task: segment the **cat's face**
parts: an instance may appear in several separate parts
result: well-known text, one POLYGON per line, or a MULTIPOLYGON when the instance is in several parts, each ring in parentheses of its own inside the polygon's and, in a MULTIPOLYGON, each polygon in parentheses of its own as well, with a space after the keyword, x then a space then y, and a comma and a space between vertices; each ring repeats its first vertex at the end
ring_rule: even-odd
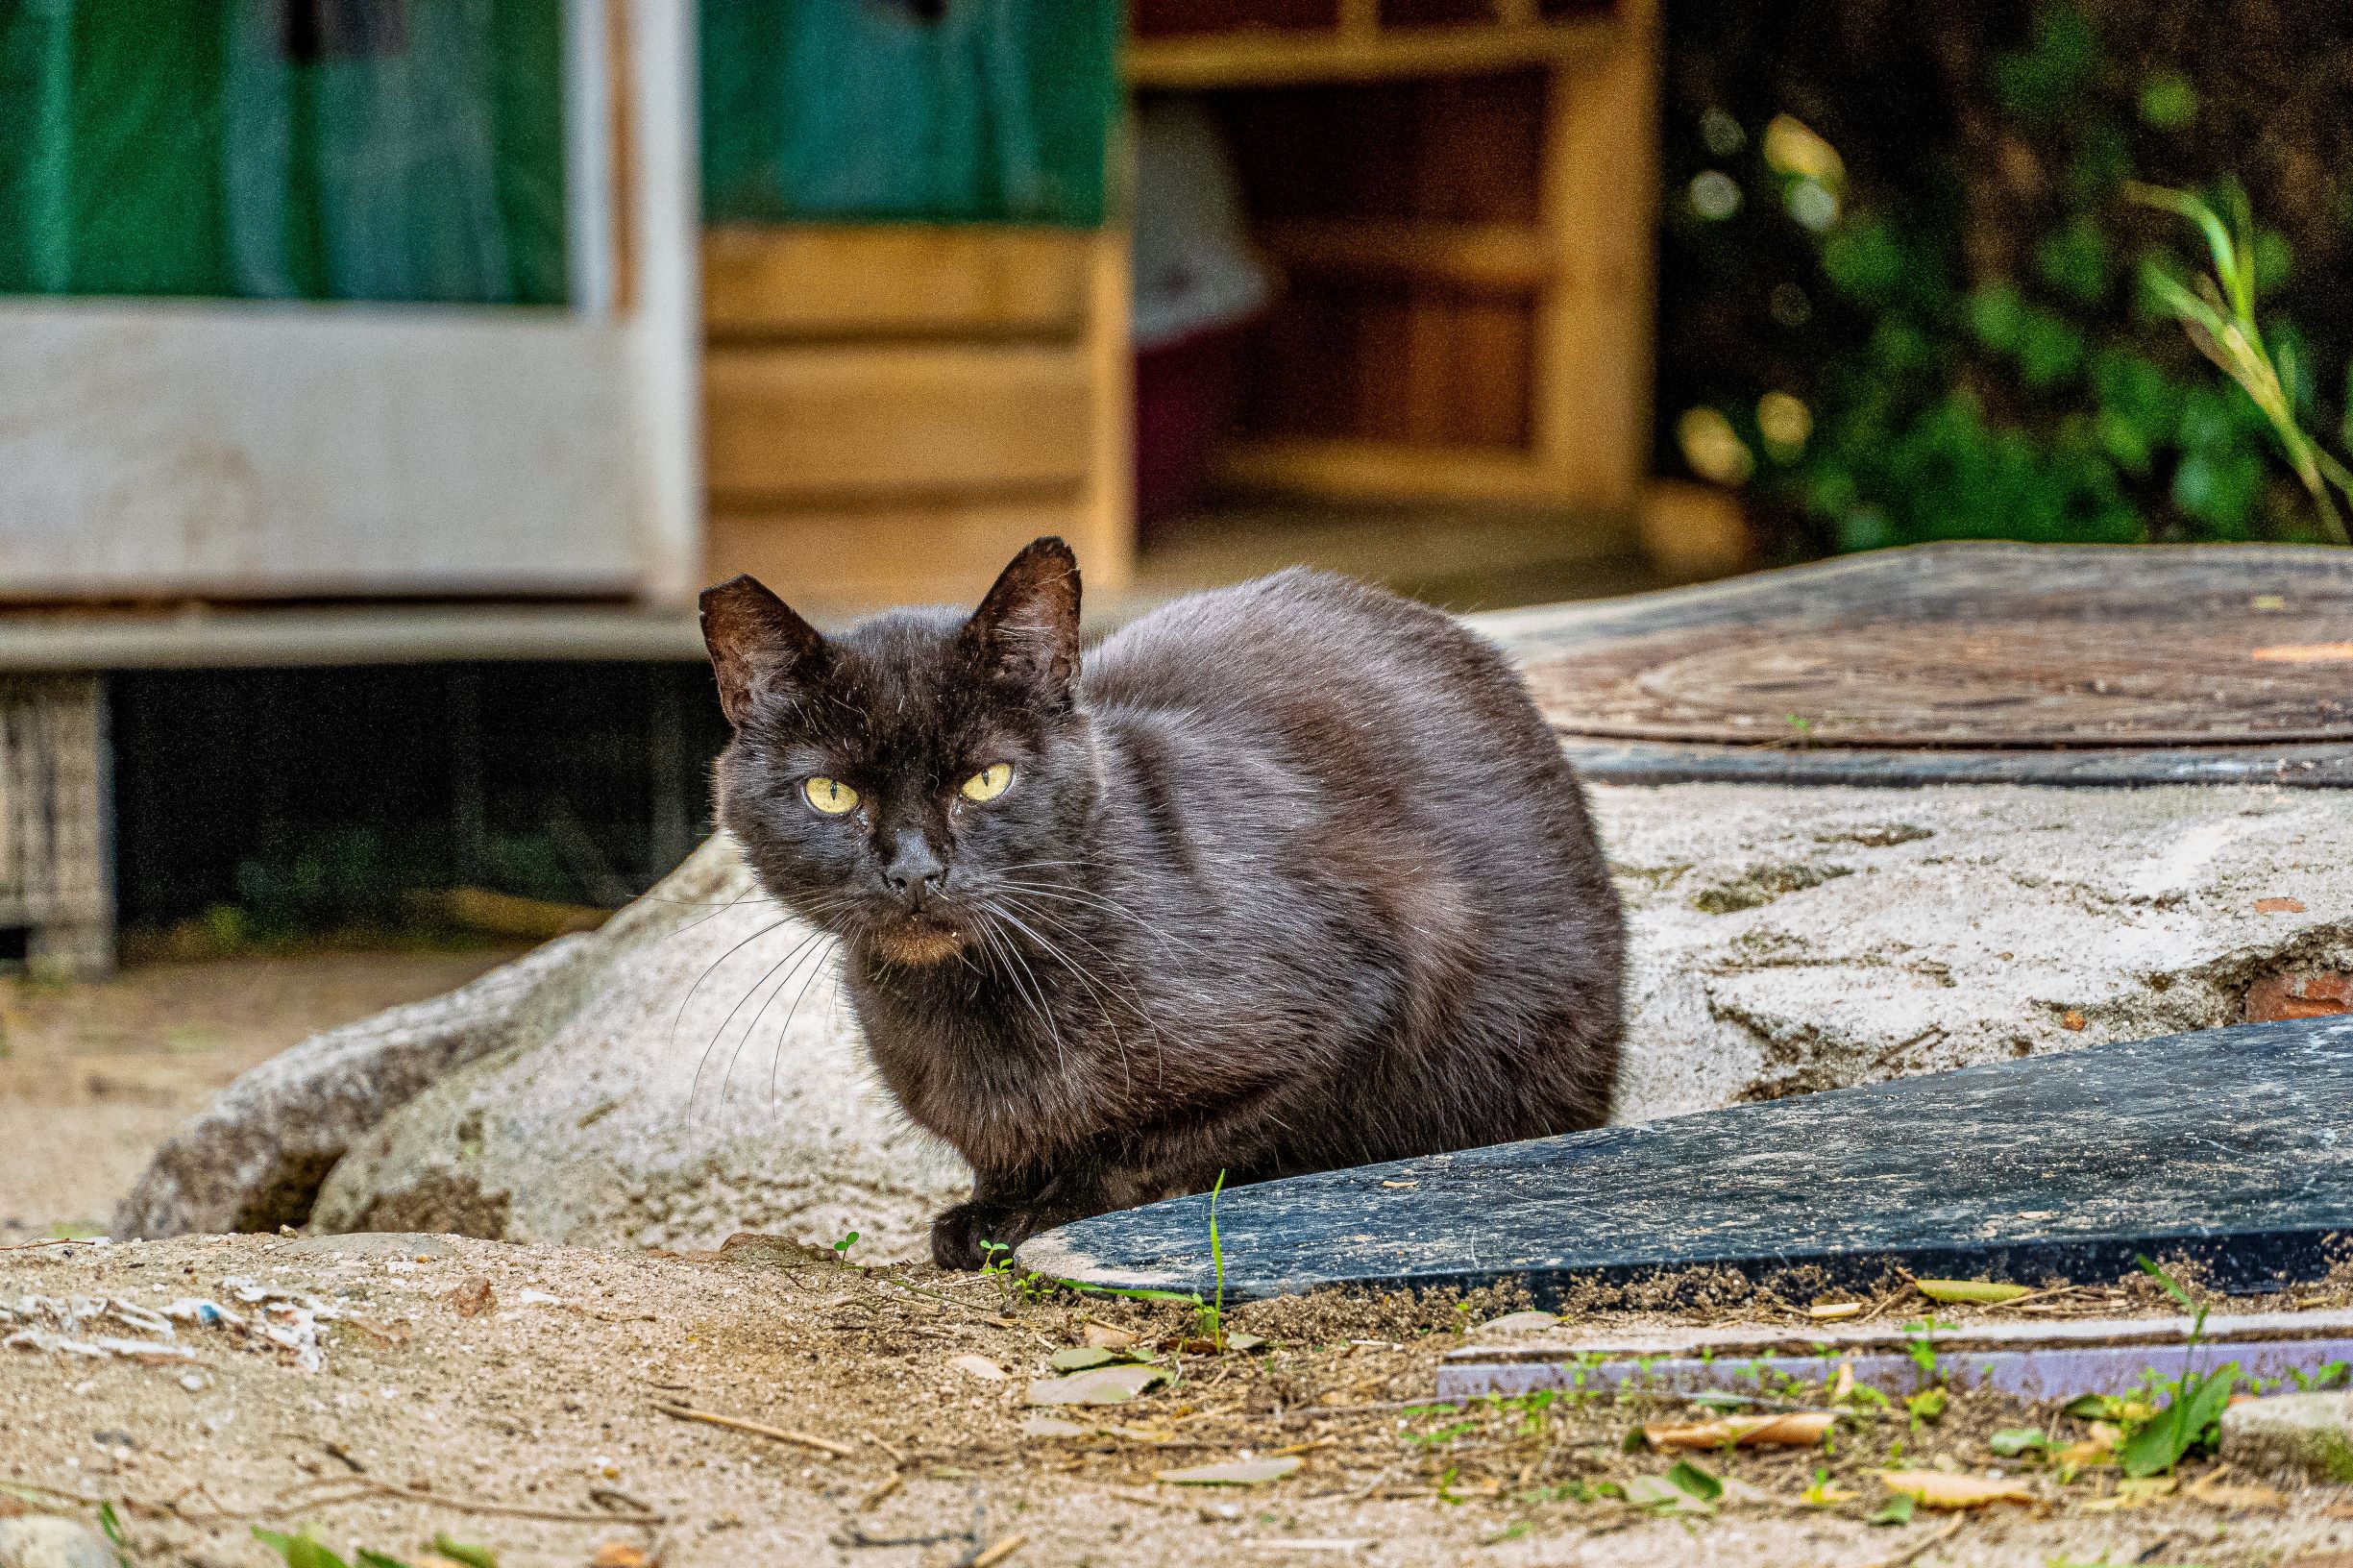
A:
POLYGON ((744 576, 703 593, 702 626, 735 738, 718 766, 719 812, 765 890, 802 915, 889 964, 942 963, 1038 919, 1052 894, 1034 891, 1064 880, 1097 785, 1087 722, 1074 706, 1079 593, 1076 562, 1061 540, 1044 539, 1017 555, 974 615, 899 611, 825 639, 755 580, 744 576))

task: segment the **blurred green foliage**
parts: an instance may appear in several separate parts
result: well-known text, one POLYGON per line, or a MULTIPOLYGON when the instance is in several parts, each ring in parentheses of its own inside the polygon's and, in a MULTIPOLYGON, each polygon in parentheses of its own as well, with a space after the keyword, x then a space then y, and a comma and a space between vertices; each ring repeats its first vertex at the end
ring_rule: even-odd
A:
MULTIPOLYGON (((1831 348, 1777 388, 1802 397, 1813 418, 1802 448, 1765 440, 1753 400, 1773 383, 1708 398, 1758 458, 1751 492, 1764 508, 1802 519, 1814 542, 1842 551, 1954 537, 2089 542, 2320 538, 2319 520, 2285 465, 2272 424, 2243 390, 2188 351, 2172 316, 2148 289, 2142 262, 2173 250, 2180 233, 2128 200, 2138 145, 2197 135, 2199 89, 2176 71, 2131 72, 2110 64, 2093 22, 2072 3, 2041 4, 2024 45, 1993 55, 1982 89, 2003 154, 2026 171, 1932 165, 1913 184, 1864 196, 1848 190, 1828 223, 1809 226, 1813 275, 1773 313, 1787 328, 1818 311, 1835 321, 1831 348), (2037 195, 2000 212, 2003 223, 2028 222, 2022 244, 1972 246, 1988 204, 2022 184, 2037 195)), ((1683 231, 1713 228, 1736 244, 1739 226, 1790 225, 1802 177, 1762 156, 1728 157, 1734 137, 1703 130, 1715 158, 1748 187, 1738 217, 1678 216, 1683 231)), ((2267 314, 2261 334, 2273 346, 2295 417, 2306 429, 2339 428, 2353 384, 2318 388, 2294 323, 2267 314)), ((2255 227, 2248 235, 2258 294, 2287 282, 2295 259, 2282 234, 2255 227)), ((2216 206, 2244 208, 2244 195, 2220 172, 2203 192, 2216 206)))

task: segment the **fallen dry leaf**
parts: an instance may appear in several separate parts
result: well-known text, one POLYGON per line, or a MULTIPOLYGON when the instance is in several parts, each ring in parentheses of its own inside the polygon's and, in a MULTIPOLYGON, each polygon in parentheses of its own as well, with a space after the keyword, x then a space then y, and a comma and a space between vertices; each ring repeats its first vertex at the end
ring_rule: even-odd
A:
POLYGON ((1807 1316, 1819 1320, 1837 1320, 1858 1315, 1865 1310, 1865 1304, 1858 1301, 1817 1303, 1807 1308, 1807 1316))
POLYGON ((1295 1457, 1230 1460, 1158 1473, 1156 1479, 1163 1482, 1187 1485, 1252 1485, 1267 1483, 1289 1476, 1300 1467, 1302 1460, 1295 1457))
POLYGON ((2311 663, 2353 662, 2353 641, 2300 645, 2276 645, 2257 648, 2251 650, 2250 657, 2261 662, 2311 663))
POLYGON ((2162 1501, 2176 1491, 2177 1480, 2173 1476, 2120 1479, 2113 1495, 2087 1503, 2083 1506, 2086 1512, 2105 1512, 2145 1507, 2162 1501))
POLYGON ((2081 1032, 2088 1027, 2088 1019, 2079 1010, 2070 1009, 2063 1014, 2060 1027, 2071 1032, 2081 1032))
POLYGON ((644 1550, 632 1544, 618 1541, 610 1542, 600 1548, 590 1561, 589 1568, 649 1568, 651 1560, 644 1550))
POLYGON ((1808 1447, 1819 1443, 1836 1421, 1834 1412, 1819 1411, 1759 1416, 1728 1416, 1702 1423, 1673 1426, 1645 1425, 1642 1432, 1653 1447, 1663 1449, 1701 1449, 1732 1446, 1777 1446, 1808 1447))
POLYGON ((1932 1471, 1880 1471, 1879 1480, 1891 1490, 1912 1498, 1916 1504, 1933 1508, 1972 1508, 1998 1503, 2031 1504, 2037 1501, 2033 1492, 2020 1482, 1932 1471))
POLYGON ((1830 1402, 1834 1404, 1844 1403, 1853 1396, 1855 1385, 1852 1360, 1845 1360, 1840 1362, 1829 1391, 1830 1402))
POLYGON ((1006 1370, 988 1359, 976 1354, 965 1354, 952 1359, 947 1365, 959 1372, 990 1382, 1004 1382, 1009 1376, 1006 1370))
POLYGON ((2025 1286, 1978 1280, 1941 1280, 1924 1279, 1913 1282, 1920 1293, 1937 1302, 1995 1305, 2010 1301, 2029 1293, 2025 1286))
POLYGON ((1110 1347, 1090 1345, 1057 1350, 1049 1358, 1049 1365, 1058 1372, 1072 1372, 1129 1359, 1120 1355, 1110 1347))
POLYGON ((496 1296, 492 1286, 486 1277, 476 1276, 467 1280, 449 1292, 447 1299, 460 1316, 471 1318, 480 1315, 496 1307, 496 1296))
POLYGON ((1066 1376, 1036 1380, 1030 1384, 1028 1403, 1045 1406, 1123 1404, 1168 1379, 1169 1373, 1162 1367, 1140 1364, 1123 1364, 1095 1367, 1066 1376))
POLYGON ((2299 899, 2289 896, 2268 896, 2256 899, 2253 905, 2254 912, 2260 914, 2300 914, 2306 912, 2306 905, 2299 899))
POLYGON ((2227 1511, 2249 1510, 2270 1510, 2284 1507, 2287 1501, 2281 1492, 2268 1484, 2225 1482, 2218 1474, 2210 1473, 2184 1488, 2182 1495, 2192 1500, 2227 1511))
POLYGON ((1091 1347, 1114 1350, 1128 1349, 1139 1342, 1140 1335, 1127 1330, 1090 1319, 1085 1323, 1082 1331, 1084 1343, 1091 1347))

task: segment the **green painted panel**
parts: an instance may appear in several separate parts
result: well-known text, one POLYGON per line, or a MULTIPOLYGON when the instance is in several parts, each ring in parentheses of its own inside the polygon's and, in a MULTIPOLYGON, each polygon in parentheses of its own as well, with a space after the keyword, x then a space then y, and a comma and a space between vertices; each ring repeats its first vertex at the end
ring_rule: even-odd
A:
POLYGON ((566 292, 561 0, 0 0, 0 291, 559 305, 566 292))
POLYGON ((706 222, 908 220, 1042 223, 1092 227, 1105 218, 1105 141, 1118 96, 1115 61, 1123 10, 1118 0, 945 0, 937 17, 922 14, 919 0, 704 0, 701 16, 703 199, 706 222))

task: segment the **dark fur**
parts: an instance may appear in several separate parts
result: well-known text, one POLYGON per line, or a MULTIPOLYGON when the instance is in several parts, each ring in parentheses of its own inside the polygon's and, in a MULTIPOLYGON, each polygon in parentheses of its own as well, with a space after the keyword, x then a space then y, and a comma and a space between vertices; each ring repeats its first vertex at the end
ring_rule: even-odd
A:
POLYGON ((824 640, 748 577, 705 593, 705 627, 736 738, 718 766, 719 811, 769 894, 846 939, 847 982, 874 1061, 910 1117, 960 1149, 978 1174, 973 1197, 935 1222, 934 1255, 947 1266, 976 1266, 983 1239, 1011 1244, 1071 1218, 1208 1188, 1223 1170, 1232 1184, 1592 1127, 1606 1116, 1620 1037, 1621 913, 1576 779, 1516 676, 1494 651, 1438 612, 1329 575, 1296 571, 1176 601, 1115 633, 1077 662, 1077 566, 1059 540, 1041 540, 1014 562, 977 613, 900 610, 824 640), (798 793, 811 772, 844 779, 865 796, 849 817, 821 817, 798 793), (985 805, 959 797, 960 781, 1000 759, 1014 764, 1013 788, 985 805), (935 862, 943 878, 916 912, 885 871, 917 888, 935 862))

